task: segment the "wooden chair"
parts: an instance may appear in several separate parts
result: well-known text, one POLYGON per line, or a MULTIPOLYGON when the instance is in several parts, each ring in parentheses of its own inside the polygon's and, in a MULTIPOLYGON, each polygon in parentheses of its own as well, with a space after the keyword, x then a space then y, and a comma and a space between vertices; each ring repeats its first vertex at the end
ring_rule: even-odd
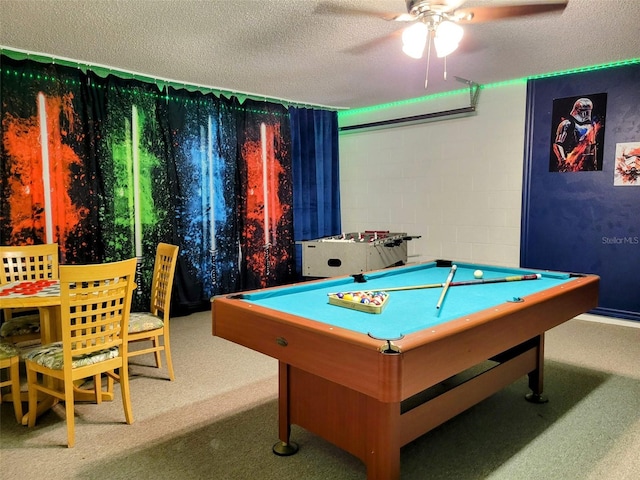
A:
POLYGON ((62 341, 42 346, 23 354, 26 366, 29 401, 28 426, 35 426, 38 393, 42 392, 65 402, 68 447, 73 447, 75 442, 74 415, 74 382, 90 378, 94 380, 95 396, 99 404, 102 396, 101 374, 107 374, 107 393, 112 391, 114 377, 119 379, 126 422, 130 425, 133 421, 129 389, 127 358, 127 330, 133 290, 135 285, 136 258, 123 261, 96 265, 60 266, 61 322, 62 341), (120 376, 114 373, 119 368, 120 376))
MULTIPOLYGON (((58 278, 59 259, 58 244, 51 244, 20 246, 0 246, 1 269, 0 274, 0 285, 20 281, 54 280, 58 278)), ((38 310, 26 309, 3 309, 4 321, 0 327, 0 339, 15 344, 26 342, 39 341, 41 337, 40 324, 40 315, 38 310)))
POLYGON ((171 298, 179 247, 165 243, 159 243, 157 247, 152 280, 150 307, 150 312, 132 312, 130 316, 128 338, 130 343, 150 341, 152 345, 147 348, 136 350, 129 349, 128 353, 129 357, 151 353, 155 354, 156 368, 162 368, 160 352, 164 349, 170 381, 175 380, 170 348, 169 322, 171 298), (160 337, 163 337, 163 344, 160 343, 160 337))
MULTIPOLYGON (((14 345, 6 343, 0 343, 0 370, 8 369, 8 379, 0 382, 0 388, 3 387, 9 386, 12 398, 16 420, 21 424, 23 415, 20 391, 19 364, 19 358, 20 352, 14 345)), ((0 404, 2 400, 2 397, 0 393, 0 404)))

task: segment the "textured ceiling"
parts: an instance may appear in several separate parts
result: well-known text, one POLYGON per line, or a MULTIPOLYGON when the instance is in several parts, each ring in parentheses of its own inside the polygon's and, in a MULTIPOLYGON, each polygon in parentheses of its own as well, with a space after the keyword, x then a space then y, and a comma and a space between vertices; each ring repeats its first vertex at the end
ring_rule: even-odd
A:
MULTIPOLYGON (((356 108, 412 98, 465 87, 453 78, 458 76, 480 84, 486 84, 534 75, 640 57, 640 0, 571 0, 562 14, 547 14, 465 26, 465 34, 460 49, 447 59, 448 81, 443 80, 444 62, 432 55, 428 89, 424 88, 426 61, 410 59, 401 52, 400 31, 407 24, 386 21, 374 15, 354 15, 351 10, 374 10, 382 13, 406 13, 405 0, 0 0, 0 46, 120 69, 173 81, 319 106, 356 108)), ((464 6, 525 3, 525 0, 468 0, 464 6)))

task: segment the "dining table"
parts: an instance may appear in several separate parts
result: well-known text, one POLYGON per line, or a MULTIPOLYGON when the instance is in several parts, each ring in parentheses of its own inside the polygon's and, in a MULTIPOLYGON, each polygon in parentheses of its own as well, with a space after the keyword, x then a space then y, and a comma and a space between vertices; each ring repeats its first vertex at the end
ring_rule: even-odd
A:
MULTIPOLYGON (((27 308, 37 309, 40 314, 41 341, 43 345, 62 340, 61 335, 61 319, 60 311, 61 301, 59 280, 49 279, 39 279, 13 282, 0 285, 0 309, 27 308)), ((95 390, 82 389, 80 385, 74 385, 74 396, 76 401, 95 402, 96 398, 95 390)), ((49 396, 39 400, 37 408, 37 415, 41 415, 58 402, 55 398, 49 396)), ((101 392, 101 400, 108 401, 113 399, 113 392, 101 392)), ((22 424, 26 426, 28 419, 28 412, 23 416, 22 424)), ((21 399, 26 402, 28 392, 21 392, 21 399)), ((11 394, 7 394, 2 398, 8 400, 11 394)))

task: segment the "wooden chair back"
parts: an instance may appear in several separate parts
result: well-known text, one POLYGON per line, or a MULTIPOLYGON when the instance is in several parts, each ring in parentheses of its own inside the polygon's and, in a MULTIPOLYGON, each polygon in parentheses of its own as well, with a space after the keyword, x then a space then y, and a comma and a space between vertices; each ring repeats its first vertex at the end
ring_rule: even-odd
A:
MULTIPOLYGON (((0 246, 0 285, 21 281, 54 280, 59 278, 59 251, 57 242, 49 244, 20 246, 0 246)), ((5 325, 7 333, 3 333, 3 338, 12 343, 39 341, 41 335, 38 329, 40 315, 37 309, 29 308, 15 308, 11 309, 3 309, 3 322, 11 322, 14 317, 19 317, 16 322, 5 325), (25 324, 31 325, 28 329, 23 328, 25 324)))
POLYGON ((112 347, 118 347, 122 358, 126 358, 128 322, 135 279, 136 258, 100 265, 60 265, 61 327, 62 340, 64 348, 64 366, 72 365, 72 358, 88 355, 112 347))
POLYGON ((179 246, 163 243, 159 243, 157 247, 152 280, 150 313, 156 315, 161 318, 166 322, 169 318, 173 284, 178 256, 179 246))
POLYGON ((147 343, 145 348, 129 349, 129 357, 131 357, 153 353, 155 357, 156 367, 161 368, 161 352, 164 351, 170 380, 175 379, 170 346, 170 313, 172 290, 179 250, 178 246, 165 243, 159 243, 156 248, 156 253, 152 278, 150 305, 149 312, 133 312, 130 317, 129 330, 129 342, 138 344, 147 343))
POLYGON ((0 246, 0 259, 2 263, 0 274, 0 284, 4 284, 18 281, 52 279, 58 279, 59 275, 59 253, 58 244, 54 243, 50 244, 21 246, 0 246))

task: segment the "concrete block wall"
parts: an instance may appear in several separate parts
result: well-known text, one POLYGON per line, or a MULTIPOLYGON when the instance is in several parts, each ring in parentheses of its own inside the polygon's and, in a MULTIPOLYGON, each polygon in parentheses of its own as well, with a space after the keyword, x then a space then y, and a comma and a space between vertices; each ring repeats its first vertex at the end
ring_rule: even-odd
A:
MULTIPOLYGON (((409 242, 409 262, 416 262, 440 258, 508 266, 519 266, 526 93, 526 83, 518 83, 481 90, 478 98, 477 113, 472 117, 447 119, 415 125, 374 130, 359 130, 340 134, 340 182, 343 231, 386 230, 422 236, 409 242)), ((469 94, 454 95, 379 111, 341 115, 341 125, 361 124, 386 118, 396 118, 451 109, 469 105, 469 94)))

